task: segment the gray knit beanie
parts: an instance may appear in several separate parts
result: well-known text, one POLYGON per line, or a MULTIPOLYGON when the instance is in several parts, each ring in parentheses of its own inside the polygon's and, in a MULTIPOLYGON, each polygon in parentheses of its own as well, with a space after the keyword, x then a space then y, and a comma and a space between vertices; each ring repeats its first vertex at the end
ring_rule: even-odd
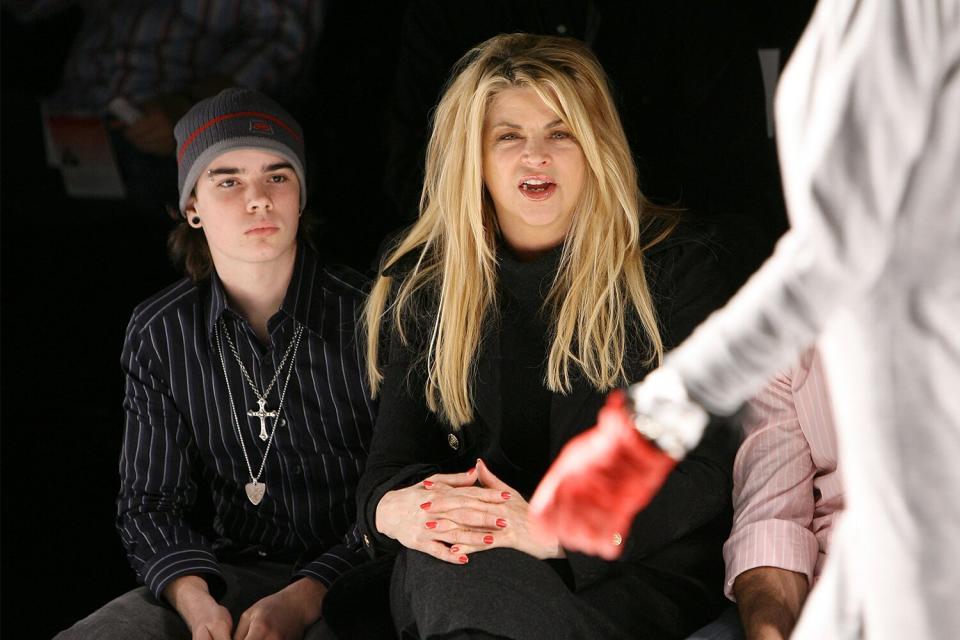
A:
POLYGON ((282 157, 292 165, 300 182, 300 205, 301 211, 306 203, 305 151, 301 126, 282 107, 269 97, 257 91, 241 88, 230 88, 197 103, 178 121, 174 129, 177 145, 179 207, 182 214, 202 171, 221 154, 234 149, 253 148, 268 150, 282 157))

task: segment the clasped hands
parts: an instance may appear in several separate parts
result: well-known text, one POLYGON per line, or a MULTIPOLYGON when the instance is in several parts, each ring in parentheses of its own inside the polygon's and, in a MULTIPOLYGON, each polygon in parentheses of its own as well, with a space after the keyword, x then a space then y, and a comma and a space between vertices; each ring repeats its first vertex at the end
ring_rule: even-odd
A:
POLYGON ((529 505, 519 493, 495 476, 482 460, 478 460, 475 467, 461 474, 436 474, 415 485, 386 493, 376 508, 376 528, 383 534, 396 540, 408 548, 417 550, 453 564, 467 564, 471 554, 494 548, 512 548, 540 559, 563 557, 564 553, 555 536, 534 536, 530 529, 528 517, 529 505))
POLYGON ((190 630, 192 640, 300 640, 306 631, 320 616, 320 608, 327 588, 320 582, 308 577, 300 578, 279 591, 260 599, 246 610, 240 617, 235 628, 230 612, 210 595, 205 580, 199 576, 187 575, 175 579, 164 589, 164 596, 179 613, 190 630))

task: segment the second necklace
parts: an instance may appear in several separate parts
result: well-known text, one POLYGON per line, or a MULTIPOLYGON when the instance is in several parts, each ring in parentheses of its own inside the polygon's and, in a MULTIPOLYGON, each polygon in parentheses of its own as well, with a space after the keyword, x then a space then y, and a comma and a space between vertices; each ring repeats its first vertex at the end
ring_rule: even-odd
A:
POLYGON ((266 492, 266 484, 259 482, 278 426, 287 389, 294 366, 296 355, 304 326, 297 324, 293 338, 278 366, 274 377, 262 395, 254 384, 241 361, 222 316, 215 326, 215 332, 233 420, 250 479, 245 486, 245 493, 252 504, 257 505, 261 502, 266 492), (258 472, 254 474, 246 448, 233 397, 226 366, 223 346, 221 340, 221 332, 225 335, 240 368, 258 399, 259 411, 247 411, 251 417, 258 417, 261 421, 261 438, 268 442, 262 458, 258 472), (270 412, 265 411, 266 398, 277 379, 292 350, 292 359, 281 391, 277 410, 270 412), (270 433, 266 435, 265 424, 265 417, 272 417, 274 422, 270 433))

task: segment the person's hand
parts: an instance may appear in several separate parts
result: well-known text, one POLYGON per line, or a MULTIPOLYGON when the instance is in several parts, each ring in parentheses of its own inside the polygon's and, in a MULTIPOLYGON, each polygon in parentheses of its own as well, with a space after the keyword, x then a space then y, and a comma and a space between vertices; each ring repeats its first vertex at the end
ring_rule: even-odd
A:
POLYGON ((174 579, 163 589, 164 596, 177 611, 190 629, 192 640, 231 640, 233 625, 232 617, 227 609, 219 604, 209 593, 206 581, 198 576, 188 575, 174 579))
POLYGON ((475 468, 460 474, 436 474, 415 485, 386 493, 376 507, 376 527, 379 532, 398 541, 406 547, 426 553, 447 562, 461 564, 468 562, 468 555, 449 551, 452 547, 461 545, 484 546, 484 537, 496 530, 499 516, 491 509, 512 499, 511 495, 500 490, 476 487, 479 471, 475 468))
MULTIPOLYGON (((499 505, 491 505, 487 511, 496 517, 494 530, 484 535, 481 545, 462 544, 451 547, 450 552, 455 553, 469 554, 494 548, 511 548, 528 554, 539 559, 547 559, 564 557, 564 551, 556 537, 540 535, 536 536, 530 531, 529 514, 529 505, 519 493, 498 478, 481 460, 477 460, 476 467, 480 484, 484 487, 511 495, 510 499, 499 505)), ((449 518, 455 521, 459 517, 452 513, 449 518)))
POLYGON ((535 533, 549 541, 556 537, 563 547, 613 559, 621 555, 623 541, 637 512, 650 502, 678 461, 654 445, 634 428, 633 417, 622 391, 611 392, 599 414, 596 426, 572 439, 563 449, 540 484, 531 500, 531 515, 535 533))
POLYGON ((678 372, 666 365, 650 373, 640 383, 632 385, 628 391, 636 421, 635 426, 642 434, 656 442, 657 446, 675 459, 680 460, 699 443, 709 419, 707 412, 698 404, 691 400, 678 372))
POLYGON ((124 128, 123 133, 127 140, 135 147, 142 152, 159 156, 172 155, 176 148, 173 124, 167 114, 159 105, 154 104, 143 107, 143 116, 132 124, 124 128))
POLYGON ((322 602, 327 590, 323 583, 308 577, 303 577, 290 584, 282 590, 258 600, 240 616, 233 640, 301 640, 307 628, 319 619, 322 602))

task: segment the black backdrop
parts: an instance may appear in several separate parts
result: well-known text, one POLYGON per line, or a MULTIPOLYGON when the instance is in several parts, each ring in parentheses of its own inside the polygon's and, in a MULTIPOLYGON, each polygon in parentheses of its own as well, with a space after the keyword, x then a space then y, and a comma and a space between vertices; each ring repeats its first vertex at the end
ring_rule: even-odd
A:
MULTIPOLYGON (((55 89, 60 69, 82 14, 76 9, 44 22, 22 25, 4 10, 2 28, 2 114, 0 173, 2 256, 1 378, 2 544, 0 636, 46 638, 134 584, 113 525, 120 437, 122 384, 119 359, 124 329, 132 306, 178 277, 166 260, 164 243, 170 224, 159 212, 137 212, 117 202, 69 199, 64 193, 59 174, 45 167, 37 98, 55 89)), ((389 137, 387 108, 400 47, 400 22, 407 2, 393 1, 375 4, 332 2, 310 74, 313 83, 294 110, 306 130, 310 159, 311 207, 322 214, 319 242, 330 258, 366 268, 384 234, 405 220, 382 186, 389 137)), ((769 8, 751 10, 748 15, 757 46, 779 46, 788 50, 808 15, 810 2, 800 2, 786 13, 768 15, 769 8)), ((742 262, 746 270, 769 248, 784 223, 775 202, 766 220, 756 220, 765 237, 742 262)), ((774 170, 759 188, 778 189, 774 170)))

